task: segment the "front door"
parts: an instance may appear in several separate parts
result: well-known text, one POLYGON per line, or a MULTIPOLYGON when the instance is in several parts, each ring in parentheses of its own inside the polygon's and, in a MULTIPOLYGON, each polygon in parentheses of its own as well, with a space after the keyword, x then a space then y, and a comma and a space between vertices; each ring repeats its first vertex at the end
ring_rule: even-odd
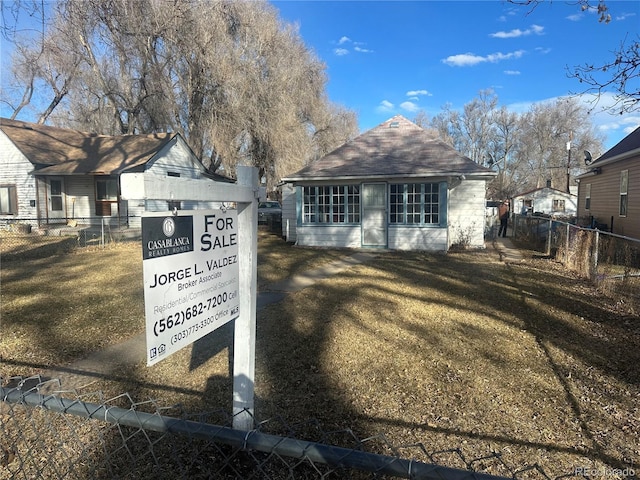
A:
POLYGON ((363 184, 362 241, 362 245, 368 247, 378 247, 385 248, 387 244, 386 193, 386 184, 380 183, 374 184, 363 184))
POLYGON ((62 220, 66 217, 65 210, 64 178, 60 177, 50 177, 48 181, 48 218, 54 221, 58 219, 62 220))

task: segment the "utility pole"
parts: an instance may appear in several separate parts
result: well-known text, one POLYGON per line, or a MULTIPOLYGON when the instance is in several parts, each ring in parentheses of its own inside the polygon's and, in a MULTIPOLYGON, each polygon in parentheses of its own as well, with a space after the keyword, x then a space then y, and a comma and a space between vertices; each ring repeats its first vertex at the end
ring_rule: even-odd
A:
POLYGON ((567 160, 567 176, 566 189, 567 193, 570 193, 570 174, 571 152, 571 147, 572 133, 570 130, 569 135, 569 140, 566 145, 567 153, 568 151, 567 160))

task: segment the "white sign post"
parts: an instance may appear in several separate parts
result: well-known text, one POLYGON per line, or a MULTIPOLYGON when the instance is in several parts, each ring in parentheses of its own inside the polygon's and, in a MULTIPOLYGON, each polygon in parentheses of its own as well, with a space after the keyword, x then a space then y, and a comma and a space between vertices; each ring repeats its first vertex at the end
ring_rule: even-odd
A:
MULTIPOLYGON (((258 199, 265 196, 264 189, 258 187, 258 168, 238 166, 237 171, 238 180, 236 185, 220 183, 204 180, 194 180, 173 177, 169 178, 155 177, 139 173, 126 173, 121 175, 121 198, 128 200, 178 200, 225 202, 235 202, 237 206, 237 288, 239 313, 235 321, 233 371, 233 425, 235 429, 248 431, 254 428, 254 389, 257 291, 257 209, 258 199)), ((189 282, 195 274, 195 269, 188 272, 191 277, 186 277, 190 262, 185 261, 180 274, 169 260, 177 280, 189 282), (178 275, 184 278, 177 279, 178 275)), ((150 273, 162 275, 163 269, 150 273)), ((231 280, 233 273, 229 273, 229 278, 221 283, 231 280)), ((187 303, 190 307, 193 315, 193 303, 187 303)), ((186 310, 177 309, 184 312, 185 320, 187 315, 186 310)), ((200 299, 196 304, 199 313, 200 299)), ((208 303, 207 318, 211 307, 208 303)), ((228 299, 230 290, 223 288, 227 293, 228 299)), ((165 332, 168 324, 165 316, 165 332)), ((158 331, 162 328, 158 319, 158 331)), ((194 265, 201 267, 196 259, 194 265)), ((156 320, 151 325, 156 328, 156 320)), ((216 309, 212 310, 215 318, 216 309)), ((165 281, 164 276, 160 281, 165 281)))

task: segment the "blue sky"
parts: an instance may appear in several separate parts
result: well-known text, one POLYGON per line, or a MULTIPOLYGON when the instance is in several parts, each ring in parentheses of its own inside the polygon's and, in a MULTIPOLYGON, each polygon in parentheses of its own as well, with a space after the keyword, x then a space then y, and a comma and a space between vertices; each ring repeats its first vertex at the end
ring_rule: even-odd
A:
MULTIPOLYGON (((398 113, 412 119, 421 108, 432 118, 447 102, 456 110, 476 98, 481 90, 493 89, 501 104, 516 112, 526 112, 533 103, 546 101, 584 91, 578 80, 568 78, 566 68, 587 63, 599 65, 609 61, 626 37, 633 40, 640 30, 640 1, 607 1, 612 19, 609 24, 600 23, 594 11, 582 11, 576 2, 556 0, 545 2, 534 9, 497 0, 475 1, 434 1, 271 1, 285 21, 298 23, 302 39, 327 66, 329 98, 357 112, 361 131, 368 130, 398 113)), ((605 95, 593 114, 593 122, 606 136, 605 148, 609 149, 640 124, 640 111, 622 116, 598 113, 610 100, 605 95)))
MULTIPOLYGON (((533 103, 546 101, 583 91, 580 82, 567 77, 567 67, 586 64, 600 65, 611 60, 624 39, 634 39, 640 30, 640 0, 607 0, 612 20, 609 24, 599 23, 595 11, 582 11, 575 0, 547 0, 532 11, 530 7, 515 5, 500 0, 346 1, 271 1, 278 10, 283 20, 298 24, 301 38, 327 66, 329 99, 357 112, 361 131, 369 130, 399 112, 411 120, 421 108, 432 118, 447 103, 457 110, 478 96, 481 90, 494 89, 501 104, 518 113, 526 112, 533 103)), ((640 111, 623 115, 613 115, 600 112, 611 100, 605 94, 592 115, 592 121, 606 136, 605 149, 609 149, 640 124, 640 111)), ((3 72, 7 71, 9 58, 6 42, 2 39, 0 50, 3 72)), ((0 115, 7 116, 11 113, 0 104, 0 115)))

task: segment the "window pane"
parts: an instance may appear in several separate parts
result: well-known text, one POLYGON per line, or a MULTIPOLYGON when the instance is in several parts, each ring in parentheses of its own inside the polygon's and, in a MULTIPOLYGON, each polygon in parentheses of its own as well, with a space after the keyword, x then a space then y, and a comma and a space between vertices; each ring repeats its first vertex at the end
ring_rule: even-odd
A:
POLYGON ((0 189, 0 214, 17 214, 17 192, 15 186, 2 186, 0 189))
POLYGON ((406 208, 407 214, 406 219, 406 223, 415 224, 420 223, 421 211, 421 184, 407 184, 407 191, 406 208))
POLYGON ((356 223, 360 223, 360 201, 359 186, 355 185, 347 187, 348 205, 348 222, 356 223))
POLYGON ((303 223, 316 223, 316 215, 317 207, 316 202, 317 196, 316 187, 303 187, 303 223))
POLYGON ((333 186, 332 189, 332 221, 335 223, 345 223, 345 187, 341 186, 333 186))
POLYGON ((425 193, 424 212, 424 224, 439 224, 439 184, 437 183, 424 184, 425 193))
POLYGON ((61 180, 57 180, 51 179, 50 182, 50 191, 51 195, 61 195, 62 193, 62 182, 61 180))
POLYGON ((404 185, 393 184, 389 186, 390 188, 390 223, 404 223, 404 185))
POLYGON ((626 170, 621 172, 620 191, 621 194, 625 194, 628 193, 628 170, 626 170))
POLYGON ((62 197, 60 196, 52 196, 51 199, 51 210, 54 211, 62 211, 63 209, 62 197))
POLYGON ((318 187, 318 222, 323 223, 330 223, 331 187, 318 187))
POLYGON ((96 190, 97 200, 117 200, 117 183, 115 179, 96 179, 96 190))

